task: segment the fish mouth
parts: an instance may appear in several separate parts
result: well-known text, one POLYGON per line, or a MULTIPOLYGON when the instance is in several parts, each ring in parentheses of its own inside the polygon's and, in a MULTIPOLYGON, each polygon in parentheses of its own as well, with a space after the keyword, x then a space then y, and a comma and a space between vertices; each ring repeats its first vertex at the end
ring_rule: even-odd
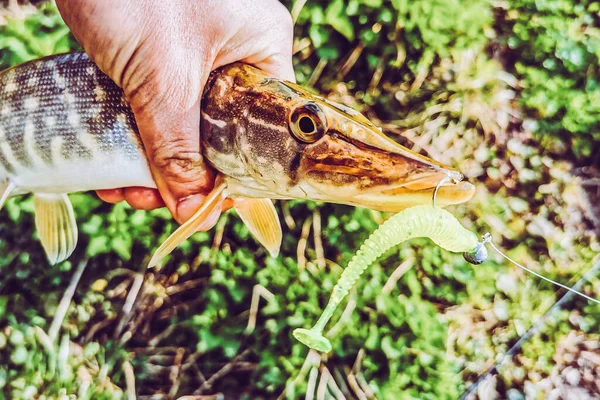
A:
POLYGON ((475 192, 475 186, 466 181, 456 181, 448 178, 447 174, 443 172, 438 172, 405 185, 387 189, 383 188, 378 190, 368 190, 361 194, 355 195, 352 203, 381 211, 399 212, 408 207, 425 204, 433 204, 437 206, 445 206, 462 203, 471 199, 475 192))
POLYGON ((414 205, 432 204, 435 195, 435 206, 444 206, 466 202, 474 195, 475 188, 471 183, 464 181, 463 175, 455 169, 424 156, 419 155, 397 144, 383 148, 337 135, 332 135, 324 138, 305 152, 301 166, 313 190, 311 196, 323 201, 353 205, 383 211, 397 212, 414 205))

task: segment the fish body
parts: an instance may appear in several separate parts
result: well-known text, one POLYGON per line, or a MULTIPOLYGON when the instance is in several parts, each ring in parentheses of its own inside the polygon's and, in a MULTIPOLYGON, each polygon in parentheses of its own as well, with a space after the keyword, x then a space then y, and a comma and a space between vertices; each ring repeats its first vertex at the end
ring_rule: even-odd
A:
MULTIPOLYGON (((431 201, 433 190, 437 190, 437 203, 443 205, 464 202, 473 195, 473 189, 456 170, 404 148, 382 134, 380 130, 356 111, 318 96, 300 86, 273 78, 248 64, 234 63, 212 71, 203 93, 200 128, 203 156, 218 173, 217 184, 201 208, 160 247, 150 263, 154 265, 178 244, 217 215, 225 198, 233 198, 235 209, 257 239, 273 254, 277 254, 281 239, 281 228, 271 199, 307 199, 363 206, 386 211, 399 211, 409 206, 431 201)), ((9 196, 32 193, 36 196, 36 222, 41 241, 52 263, 66 259, 74 248, 77 238, 74 216, 66 193, 134 186, 156 188, 132 111, 121 89, 97 68, 85 53, 68 53, 29 62, 0 72, 0 207, 9 196)))
POLYGON ((12 195, 27 193, 63 193, 134 186, 155 187, 134 117, 121 89, 102 73, 84 53, 71 53, 45 58, 27 63, 0 73, 0 179, 12 181, 16 188, 12 195))

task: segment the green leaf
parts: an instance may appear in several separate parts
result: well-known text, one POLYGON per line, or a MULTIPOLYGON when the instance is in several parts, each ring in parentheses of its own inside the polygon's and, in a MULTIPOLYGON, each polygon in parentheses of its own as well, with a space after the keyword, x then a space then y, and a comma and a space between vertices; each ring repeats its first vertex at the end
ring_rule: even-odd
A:
POLYGON ((327 7, 325 15, 326 22, 331 26, 338 32, 344 36, 350 41, 354 40, 355 36, 354 32, 354 28, 350 20, 344 11, 345 5, 345 0, 335 0, 327 7))

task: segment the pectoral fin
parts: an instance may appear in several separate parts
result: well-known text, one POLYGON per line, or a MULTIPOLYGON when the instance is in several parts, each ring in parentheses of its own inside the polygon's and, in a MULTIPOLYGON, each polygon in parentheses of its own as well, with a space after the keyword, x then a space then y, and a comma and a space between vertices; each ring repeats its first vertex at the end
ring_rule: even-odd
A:
POLYGON ((207 218, 213 214, 216 210, 220 210, 226 197, 225 189, 226 183, 221 183, 216 186, 206 198, 201 207, 196 211, 192 217, 183 224, 165 240, 155 252, 147 267, 151 268, 157 265, 164 257, 170 253, 180 244, 205 225, 207 218))
POLYGON ((282 231, 277 212, 271 200, 267 199, 238 198, 234 200, 234 207, 241 219, 255 237, 268 251, 272 257, 276 257, 279 253, 282 240, 282 231))
POLYGON ((34 195, 35 215, 35 223, 40 240, 51 265, 63 261, 71 255, 76 246, 78 237, 78 232, 73 210, 70 200, 66 194, 38 194, 34 195))

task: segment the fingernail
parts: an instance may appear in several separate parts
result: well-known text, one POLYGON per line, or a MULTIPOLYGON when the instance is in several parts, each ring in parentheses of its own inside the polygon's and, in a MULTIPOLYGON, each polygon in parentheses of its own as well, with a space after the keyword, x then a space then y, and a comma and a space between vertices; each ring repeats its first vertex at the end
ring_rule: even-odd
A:
POLYGON ((176 211, 177 215, 177 219, 180 224, 188 220, 199 208, 203 202, 206 196, 199 194, 195 194, 182 199, 178 202, 176 211))

